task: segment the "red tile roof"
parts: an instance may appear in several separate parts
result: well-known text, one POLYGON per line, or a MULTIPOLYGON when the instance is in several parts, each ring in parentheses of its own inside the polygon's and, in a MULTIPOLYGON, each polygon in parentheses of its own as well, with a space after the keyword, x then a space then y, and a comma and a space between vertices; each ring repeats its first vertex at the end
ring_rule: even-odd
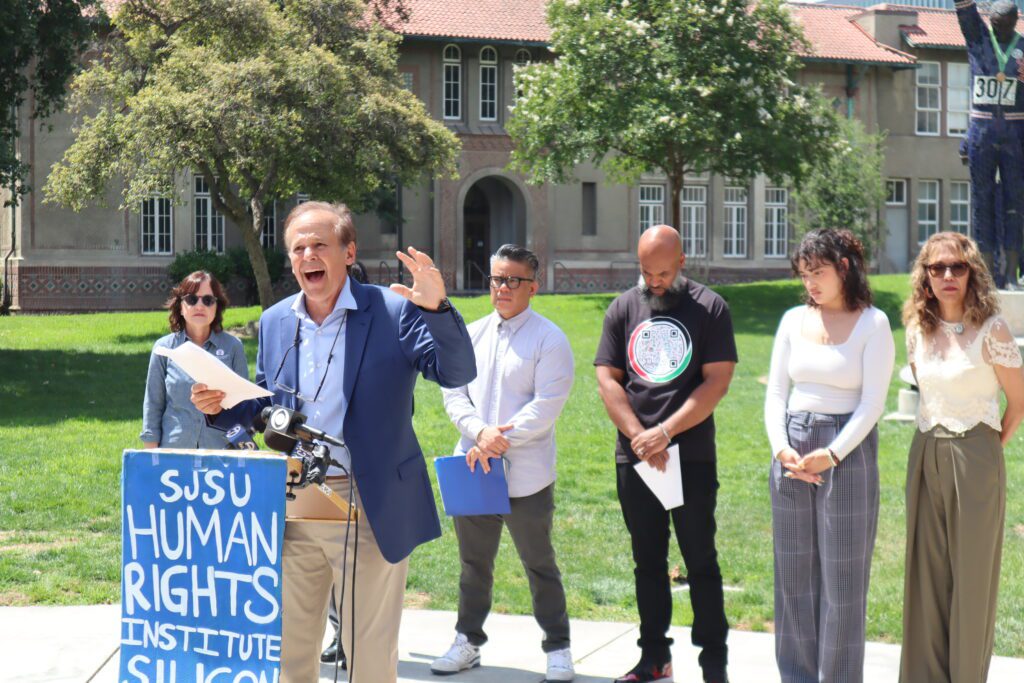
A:
POLYGON ((409 13, 409 19, 401 31, 404 35, 499 40, 519 42, 546 43, 550 40, 550 30, 546 22, 546 0, 406 0, 405 5, 409 13))
POLYGON ((789 3, 793 18, 802 28, 811 48, 810 53, 804 53, 804 58, 842 62, 854 62, 893 65, 912 65, 917 61, 913 56, 875 41, 853 18, 864 12, 864 8, 836 5, 789 3))
MULTIPOLYGON (((962 49, 966 47, 954 10, 932 9, 913 7, 911 8, 901 8, 916 11, 917 15, 916 25, 899 27, 905 39, 912 47, 955 48, 962 49)), ((987 20, 987 15, 983 14, 983 19, 987 20)))

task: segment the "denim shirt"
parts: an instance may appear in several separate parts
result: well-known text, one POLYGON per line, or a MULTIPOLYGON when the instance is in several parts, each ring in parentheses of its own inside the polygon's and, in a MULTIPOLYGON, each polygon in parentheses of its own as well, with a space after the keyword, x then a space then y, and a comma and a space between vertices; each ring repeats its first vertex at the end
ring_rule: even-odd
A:
MULTIPOLYGON (((204 416, 193 406, 190 399, 193 382, 190 376, 168 358, 153 352, 150 359, 143 408, 143 428, 139 438, 145 442, 156 442, 162 447, 199 448, 220 449, 226 447, 227 441, 224 432, 207 426, 204 416)), ((225 332, 212 332, 203 348, 230 367, 239 375, 248 379, 248 365, 241 340, 225 332)), ((189 340, 186 333, 182 331, 164 336, 155 343, 154 348, 176 348, 189 340)))

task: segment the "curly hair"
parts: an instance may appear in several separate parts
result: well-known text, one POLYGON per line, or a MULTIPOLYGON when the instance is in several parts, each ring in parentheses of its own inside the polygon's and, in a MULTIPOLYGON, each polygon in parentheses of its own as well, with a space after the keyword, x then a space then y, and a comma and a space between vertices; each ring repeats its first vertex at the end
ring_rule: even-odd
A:
MULTIPOLYGON (((847 310, 853 311, 870 306, 874 300, 867 278, 863 245, 850 230, 842 229, 829 229, 814 229, 806 233, 791 258, 791 266, 795 275, 799 276, 801 266, 833 265, 842 280, 844 305, 847 310)), ((804 301, 810 307, 818 306, 805 290, 804 301)))
POLYGON ((926 267, 932 263, 937 253, 944 248, 951 248, 969 267, 969 276, 964 303, 964 319, 975 326, 980 326, 990 317, 999 312, 997 289, 990 273, 974 240, 958 232, 941 232, 931 236, 922 247, 912 267, 911 274, 911 295, 904 304, 902 318, 906 329, 916 326, 923 334, 932 334, 939 326, 939 304, 932 291, 926 267))
POLYGON ((213 332, 221 332, 223 328, 222 324, 223 314, 230 302, 218 280, 209 271, 195 271, 187 276, 176 286, 172 289, 171 294, 163 306, 169 310, 170 329, 175 333, 186 329, 186 322, 181 311, 182 300, 188 295, 197 293, 204 282, 209 282, 214 296, 217 301, 217 307, 211 326, 213 332))

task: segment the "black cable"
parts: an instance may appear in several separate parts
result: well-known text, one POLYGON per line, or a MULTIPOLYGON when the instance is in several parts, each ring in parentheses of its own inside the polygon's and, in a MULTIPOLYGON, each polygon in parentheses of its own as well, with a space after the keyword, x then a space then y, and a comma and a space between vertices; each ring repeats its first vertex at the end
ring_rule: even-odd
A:
MULTIPOLYGON (((336 655, 335 683, 337 683, 338 667, 337 663, 340 659, 340 652, 343 648, 342 634, 344 621, 343 619, 347 578, 347 560, 350 532, 352 524, 355 484, 354 478, 340 463, 336 463, 348 474, 349 488, 348 496, 349 510, 346 522, 345 539, 343 553, 341 591, 338 609, 339 623, 339 632, 338 639, 339 651, 336 655)), ((348 679, 354 682, 354 641, 355 635, 354 606, 351 610, 352 618, 350 626, 352 633, 350 640, 350 647, 347 652, 349 672, 348 679)), ((355 592, 355 569, 353 565, 353 596, 355 592)), ((356 541, 358 541, 358 530, 359 526, 357 521, 356 526, 356 541)), ((355 552, 352 562, 355 563, 355 552)))
MULTIPOLYGON (((356 611, 355 607, 356 599, 356 589, 358 548, 359 538, 359 524, 357 520, 355 531, 355 535, 353 551, 353 587, 350 610, 351 610, 352 636, 352 652, 349 658, 349 680, 354 682, 354 656, 355 650, 354 643, 355 637, 356 611)), ((354 479, 353 485, 350 491, 354 489, 354 479)))

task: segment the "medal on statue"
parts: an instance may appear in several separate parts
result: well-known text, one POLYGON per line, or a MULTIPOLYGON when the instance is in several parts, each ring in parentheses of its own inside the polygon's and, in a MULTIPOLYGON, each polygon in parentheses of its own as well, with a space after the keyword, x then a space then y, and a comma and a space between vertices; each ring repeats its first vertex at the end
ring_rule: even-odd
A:
POLYGON ((995 78, 996 78, 997 82, 1002 83, 1005 81, 1006 77, 1005 73, 1001 72, 997 74, 995 78))

